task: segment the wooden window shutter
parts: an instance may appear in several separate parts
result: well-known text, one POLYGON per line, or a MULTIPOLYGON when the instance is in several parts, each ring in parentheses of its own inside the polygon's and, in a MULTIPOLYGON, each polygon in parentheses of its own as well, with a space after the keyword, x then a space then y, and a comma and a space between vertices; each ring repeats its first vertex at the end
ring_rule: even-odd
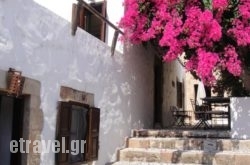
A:
POLYGON ((79 9, 79 25, 78 26, 85 30, 86 30, 86 11, 84 7, 82 6, 80 6, 79 9))
POLYGON ((99 140, 99 133, 100 115, 100 109, 92 107, 92 109, 91 107, 88 114, 89 122, 89 127, 87 141, 87 159, 88 161, 95 160, 98 158, 99 140))
MULTIPOLYGON (((105 36, 106 32, 105 34, 106 28, 106 24, 103 20, 102 22, 101 29, 100 35, 101 33, 101 38, 100 39, 105 42, 105 36)), ((107 18, 106 17, 106 12, 107 4, 106 0, 104 0, 102 4, 102 13, 101 13, 103 17, 107 18)))
POLYGON ((73 35, 75 35, 77 28, 79 20, 78 13, 78 8, 77 4, 73 3, 72 6, 72 13, 71 28, 72 32, 70 33, 73 35))
MULTIPOLYGON (((65 138, 65 150, 69 150, 70 131, 70 126, 71 112, 70 114, 71 105, 67 102, 59 102, 59 108, 57 122, 57 139, 62 145, 62 139, 65 138)), ((69 160, 69 155, 66 153, 62 153, 62 148, 59 153, 56 156, 57 161, 57 165, 64 165, 68 164, 69 160)))
POLYGON ((72 6, 72 35, 75 35, 77 28, 78 27, 79 27, 86 30, 86 23, 85 8, 79 3, 77 4, 73 3, 72 6))

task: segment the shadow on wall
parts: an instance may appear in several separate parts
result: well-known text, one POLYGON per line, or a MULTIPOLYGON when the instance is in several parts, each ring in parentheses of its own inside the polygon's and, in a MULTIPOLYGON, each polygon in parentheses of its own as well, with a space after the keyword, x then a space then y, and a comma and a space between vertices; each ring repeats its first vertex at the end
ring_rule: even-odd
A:
MULTIPOLYGON (((108 73, 108 75, 103 77, 101 76, 98 82, 105 82, 110 85, 103 86, 103 91, 100 98, 96 97, 96 100, 101 100, 96 104, 102 109, 101 118, 101 136, 100 143, 116 143, 116 145, 109 145, 109 148, 100 148, 103 153, 108 153, 111 161, 116 161, 116 153, 112 152, 123 146, 125 141, 124 137, 129 136, 132 129, 151 128, 153 121, 153 69, 150 67, 153 67, 153 58, 144 51, 138 46, 125 48, 125 55, 115 54, 113 58, 107 59, 112 61, 111 65, 115 68, 104 72, 108 73), (112 150, 109 149, 113 146, 112 150), (114 139, 111 142, 110 139, 114 139)), ((109 67, 104 69, 110 69, 109 67)), ((100 162, 104 162, 101 159, 100 162)))
POLYGON ((231 113, 231 136, 232 138, 243 139, 250 139, 250 98, 248 97, 234 97, 230 99, 231 105, 230 103, 231 113))

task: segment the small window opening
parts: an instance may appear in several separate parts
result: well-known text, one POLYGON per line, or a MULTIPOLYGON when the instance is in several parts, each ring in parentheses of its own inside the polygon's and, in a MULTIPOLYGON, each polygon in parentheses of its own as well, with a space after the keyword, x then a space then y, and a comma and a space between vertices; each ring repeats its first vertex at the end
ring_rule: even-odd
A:
MULTIPOLYGON (((76 5, 78 4, 73 4, 72 13, 72 23, 75 27, 75 25, 83 29, 97 38, 103 41, 105 41, 105 22, 104 22, 99 18, 96 16, 86 8, 84 6, 76 5), (76 17, 76 21, 74 24, 74 17, 76 17)), ((89 5, 102 15, 104 17, 106 17, 106 3, 104 0, 103 2, 91 3, 89 5)), ((73 34, 74 34, 76 29, 73 29, 73 34)))

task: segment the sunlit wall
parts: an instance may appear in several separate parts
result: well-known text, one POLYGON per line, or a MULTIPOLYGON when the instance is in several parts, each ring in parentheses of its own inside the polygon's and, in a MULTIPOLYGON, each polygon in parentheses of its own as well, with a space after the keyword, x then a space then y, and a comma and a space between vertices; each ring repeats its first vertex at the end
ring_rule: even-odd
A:
MULTIPOLYGON (((79 28, 75 37, 71 35, 71 1, 47 0, 19 0, 13 1, 9 0, 7 1, 0 1, 0 69, 8 71, 9 66, 21 71, 23 75, 39 81, 41 84, 41 108, 44 118, 43 128, 41 136, 43 140, 53 140, 55 137, 57 106, 57 101, 60 99, 59 94, 60 86, 67 86, 82 91, 93 93, 95 105, 101 109, 100 142, 99 157, 96 164, 103 165, 108 162, 115 160, 116 156, 116 150, 124 144, 124 137, 129 136, 132 128, 150 128, 153 124, 153 57, 150 50, 146 50, 139 46, 124 47, 118 44, 117 49, 121 48, 125 52, 116 51, 112 58, 109 46, 79 28)), ((122 2, 117 0, 108 0, 108 17, 115 23, 123 13, 122 6, 122 2)), ((41 165, 53 165, 55 162, 55 154, 42 152, 41 165)), ((112 33, 110 29, 108 41, 109 45, 112 37, 112 33)))

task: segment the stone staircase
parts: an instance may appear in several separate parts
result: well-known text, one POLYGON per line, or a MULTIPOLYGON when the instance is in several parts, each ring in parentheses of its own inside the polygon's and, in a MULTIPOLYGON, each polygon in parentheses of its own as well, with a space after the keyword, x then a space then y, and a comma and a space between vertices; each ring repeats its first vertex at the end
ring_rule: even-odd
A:
POLYGON ((126 148, 121 149, 118 154, 118 161, 111 165, 168 165, 172 164, 187 165, 195 165, 199 164, 214 165, 250 165, 250 140, 241 140, 229 139, 230 135, 228 131, 204 131, 166 130, 134 130, 131 138, 126 139, 126 148))

